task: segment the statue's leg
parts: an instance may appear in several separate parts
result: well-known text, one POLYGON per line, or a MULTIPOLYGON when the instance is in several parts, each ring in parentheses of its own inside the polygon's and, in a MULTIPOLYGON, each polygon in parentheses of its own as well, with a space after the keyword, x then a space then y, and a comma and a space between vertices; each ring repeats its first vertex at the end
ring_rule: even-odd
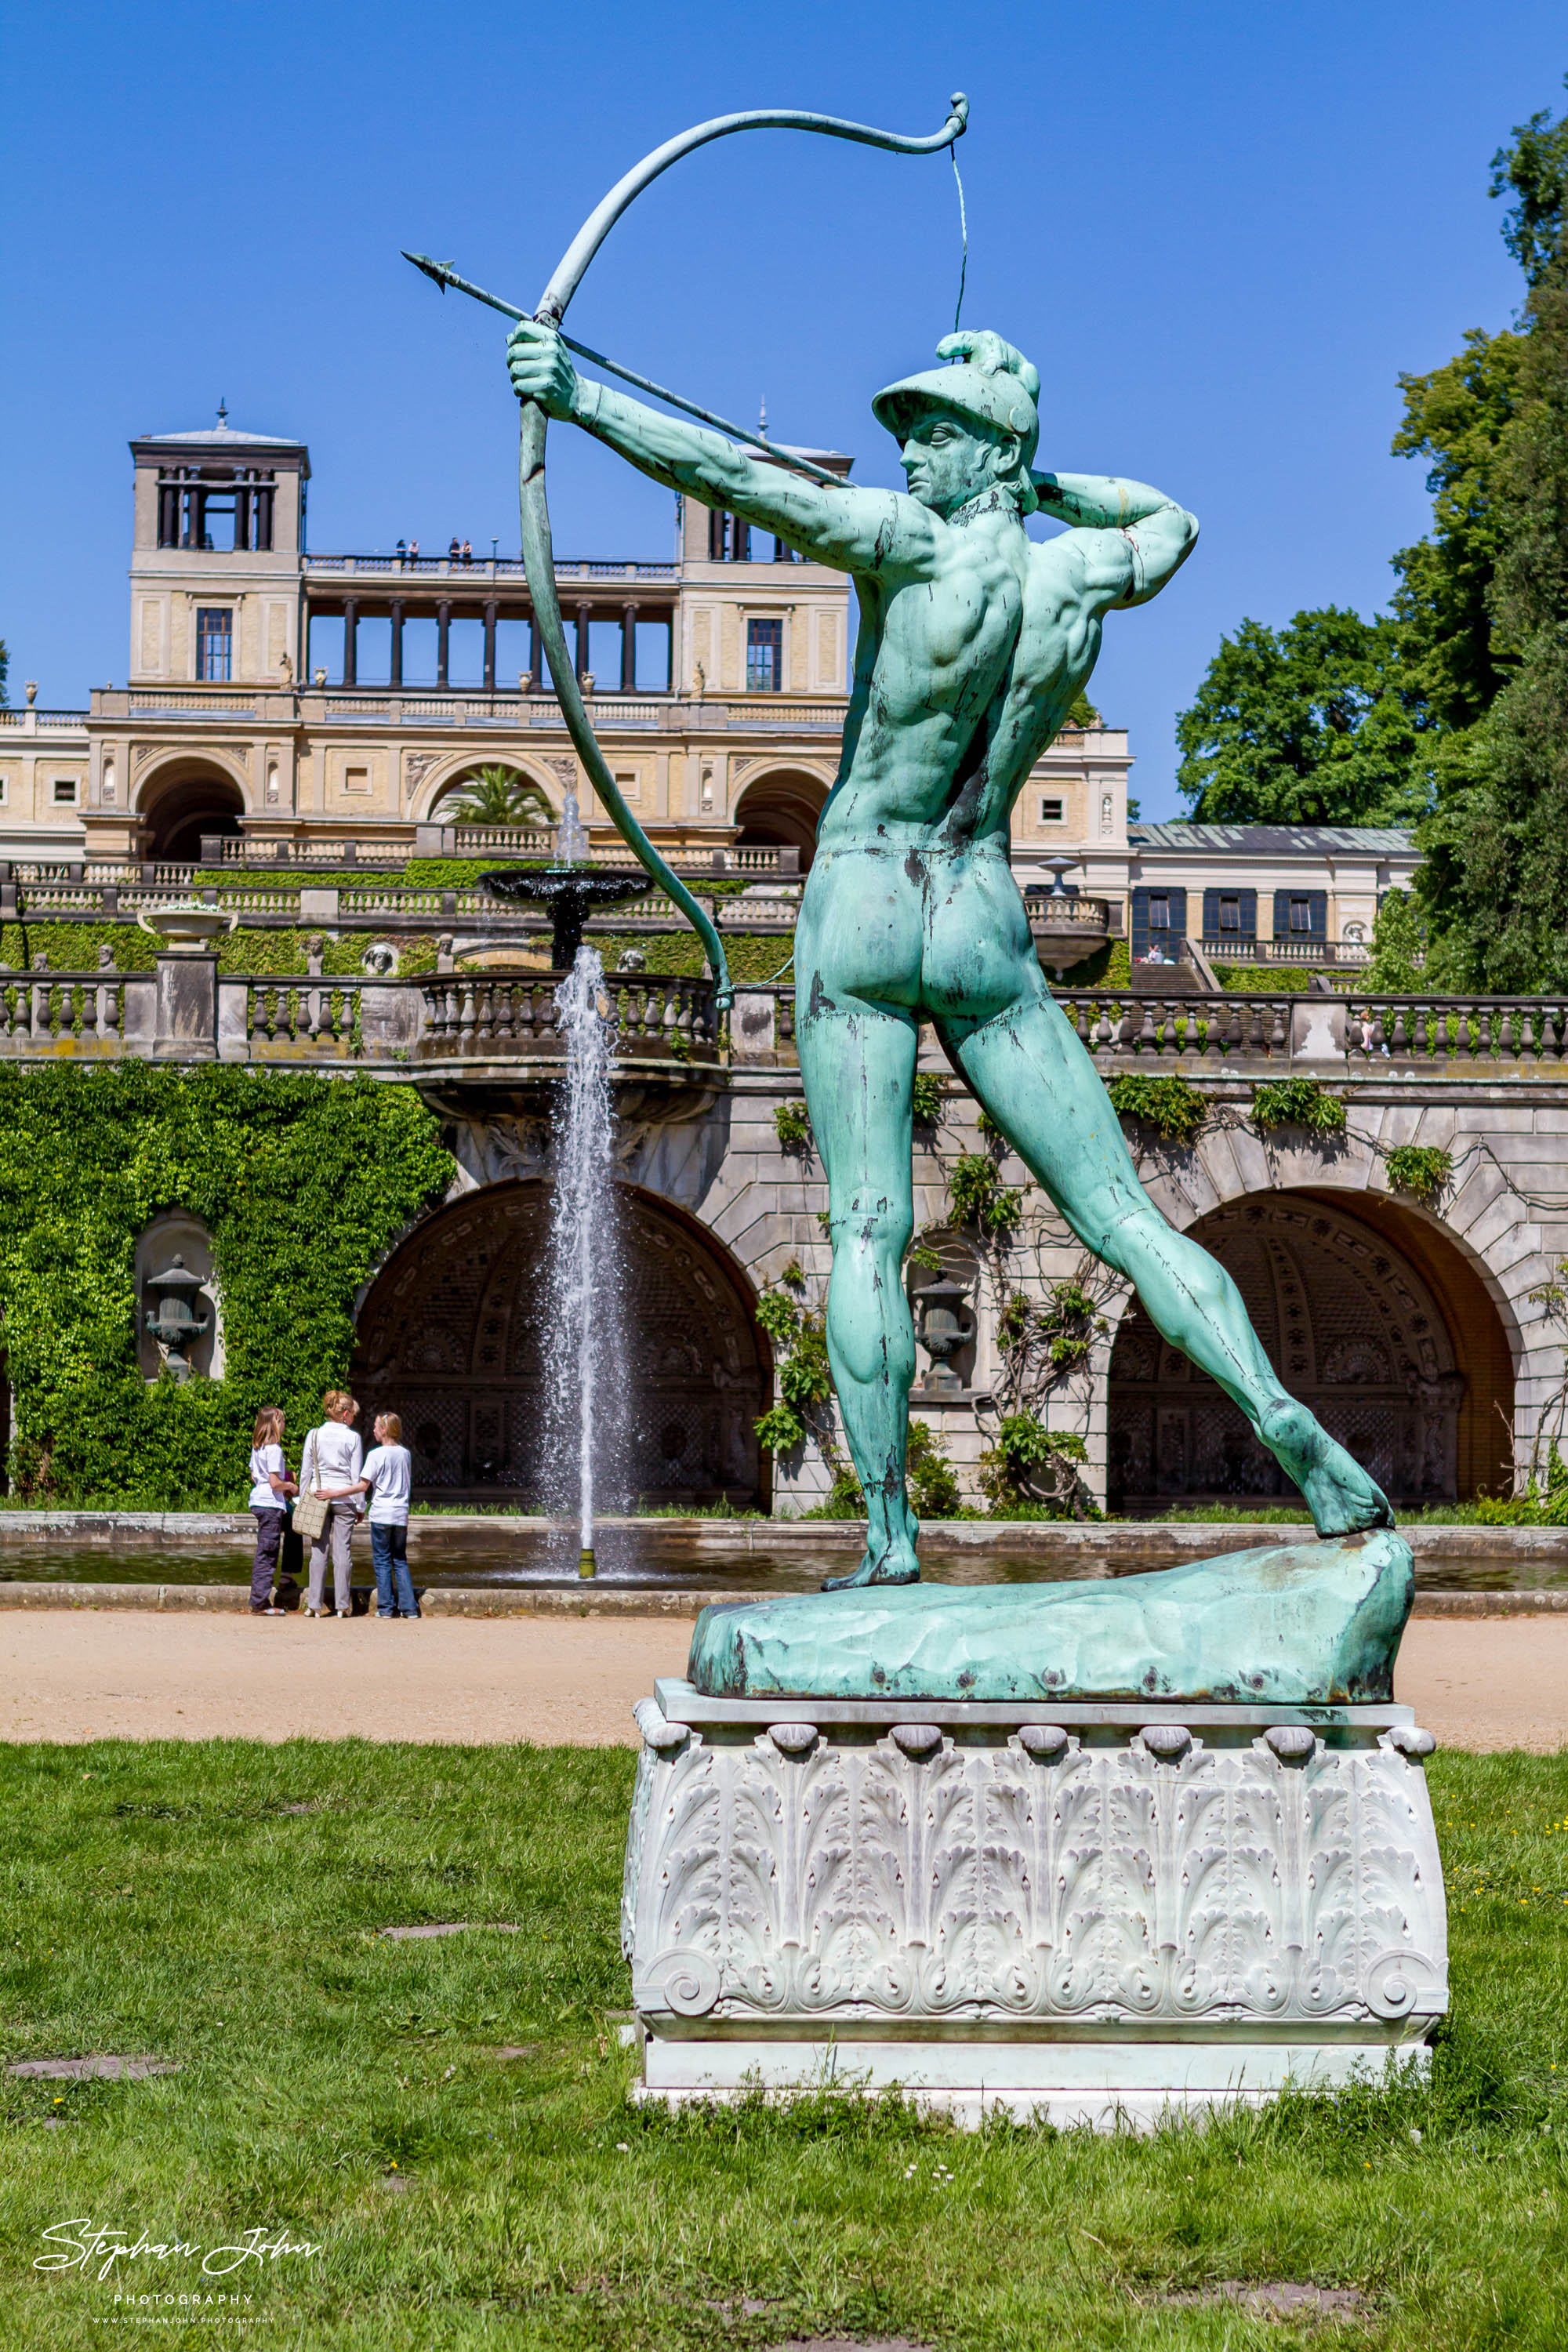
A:
POLYGON ((855 1573, 829 1580, 825 1589, 918 1580, 917 1523, 908 1506, 904 1484, 909 1392, 915 1365, 912 1327, 901 1265, 912 1230, 911 1090, 919 1029, 913 1015, 853 1000, 825 1004, 820 998, 798 1027, 801 1066, 816 1139, 828 1180, 833 1264, 826 1323, 827 1346, 848 1448, 868 1504, 868 1543, 855 1573))
POLYGON ((1133 1283, 1156 1328, 1229 1394, 1306 1498, 1319 1533, 1327 1537, 1393 1522, 1391 1507, 1369 1475, 1282 1387, 1247 1318, 1239 1292, 1223 1267, 1203 1246, 1175 1232, 1142 1190, 1116 1113, 1086 1052, 1037 971, 1020 974, 1020 998, 1008 1009, 984 1021, 945 1020, 939 1024, 946 1044, 981 1101, 1089 1250, 1133 1283))

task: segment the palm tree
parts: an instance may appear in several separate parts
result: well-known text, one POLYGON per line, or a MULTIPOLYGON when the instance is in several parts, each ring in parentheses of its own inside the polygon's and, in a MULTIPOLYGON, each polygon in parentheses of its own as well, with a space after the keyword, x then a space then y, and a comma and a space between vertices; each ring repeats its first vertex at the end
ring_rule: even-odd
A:
POLYGON ((543 788, 514 769, 500 763, 482 766, 462 779, 447 802, 453 817, 461 822, 484 825, 544 827, 555 824, 555 815, 543 788))

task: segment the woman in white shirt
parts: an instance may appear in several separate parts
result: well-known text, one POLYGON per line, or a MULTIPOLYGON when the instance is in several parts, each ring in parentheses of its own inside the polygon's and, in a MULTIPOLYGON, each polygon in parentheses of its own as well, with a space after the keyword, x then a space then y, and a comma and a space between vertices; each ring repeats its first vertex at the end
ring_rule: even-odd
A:
POLYGON ((273 1602, 272 1594, 277 1580, 279 1549, 285 1525, 288 1497, 298 1490, 288 1474, 281 1444, 286 1418, 280 1408, 263 1407, 256 1418, 249 1465, 251 1486, 247 1505, 257 1522, 258 1530, 251 1583, 250 1610, 253 1614, 282 1615, 284 1612, 273 1602))
POLYGON ((324 1423, 308 1434, 300 1475, 300 1487, 330 1500, 327 1524, 311 1546, 306 1616, 324 1616, 324 1585, 329 1548, 332 1562, 336 1614, 341 1619, 351 1617, 351 1538, 360 1507, 357 1497, 361 1488, 362 1444, 352 1426, 360 1407, 346 1392, 331 1390, 323 1396, 324 1423))
POLYGON ((377 1592, 377 1618, 416 1618, 419 1613, 406 1559, 406 1543, 411 1489, 411 1455, 402 1444, 402 1421, 395 1412, 377 1415, 373 1429, 377 1443, 365 1459, 357 1492, 369 1494, 368 1518, 377 1592))

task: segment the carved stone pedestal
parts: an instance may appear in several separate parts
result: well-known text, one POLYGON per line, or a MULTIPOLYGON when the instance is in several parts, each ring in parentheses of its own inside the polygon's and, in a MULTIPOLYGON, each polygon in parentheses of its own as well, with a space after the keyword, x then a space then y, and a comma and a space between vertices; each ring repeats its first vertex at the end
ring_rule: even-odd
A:
POLYGON ((622 1922, 650 2100, 728 2099, 753 2082, 776 2089, 892 2084, 972 2124, 992 2106, 1062 2124, 1149 2126, 1168 2111, 1264 2100, 1286 2083, 1329 2084, 1399 2060, 1424 2065, 1426 2034, 1447 2008, 1447 1912, 1422 1758, 1434 1744, 1399 1706, 1263 1707, 1082 1703, 1028 1712, 1017 1706, 878 1702, 712 1699, 670 1679, 637 1710, 643 1740, 626 1856, 622 1922))

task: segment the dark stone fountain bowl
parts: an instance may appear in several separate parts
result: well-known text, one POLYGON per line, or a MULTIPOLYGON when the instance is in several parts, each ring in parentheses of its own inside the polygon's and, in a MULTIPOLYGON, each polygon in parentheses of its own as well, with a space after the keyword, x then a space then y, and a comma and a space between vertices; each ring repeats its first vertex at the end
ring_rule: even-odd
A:
POLYGON ((552 969, 558 971, 571 971, 590 914, 603 912, 646 894, 656 887, 643 871, 607 872, 581 865, 561 864, 547 866, 513 866, 485 872, 479 878, 484 887, 499 898, 541 905, 548 909, 552 924, 552 969))

